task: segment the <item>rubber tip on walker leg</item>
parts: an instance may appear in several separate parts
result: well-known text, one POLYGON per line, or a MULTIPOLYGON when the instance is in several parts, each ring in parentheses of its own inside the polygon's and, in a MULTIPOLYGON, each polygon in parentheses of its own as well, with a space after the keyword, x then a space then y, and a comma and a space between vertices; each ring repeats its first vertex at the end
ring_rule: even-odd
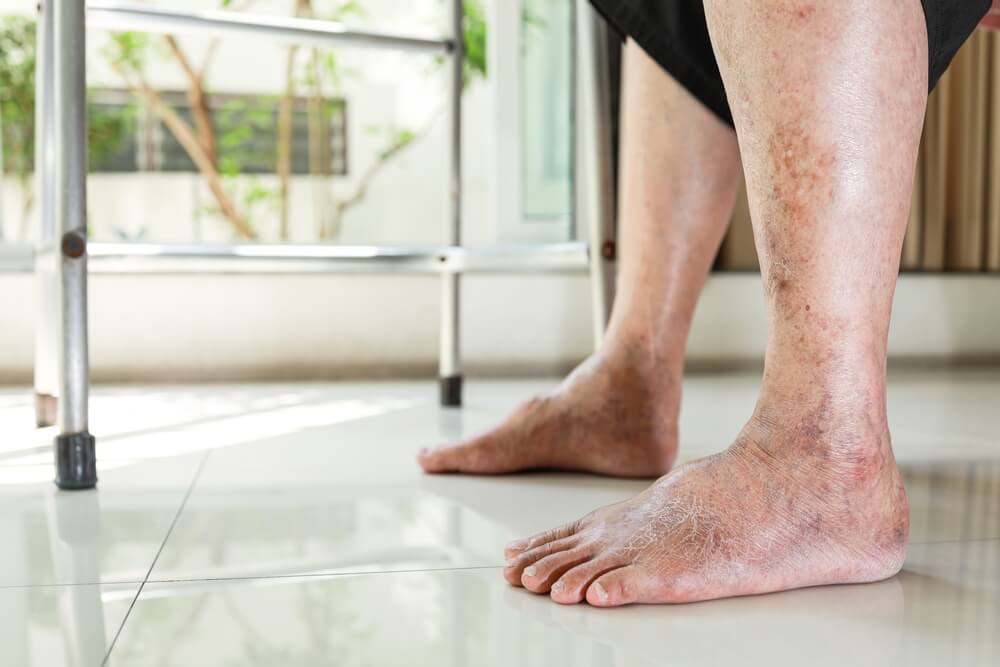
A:
POLYGON ((55 439, 56 475, 55 483, 60 489, 69 490, 82 490, 94 488, 97 484, 95 438, 87 432, 79 433, 58 435, 55 439))
POLYGON ((440 396, 440 404, 445 407, 458 407, 462 405, 463 376, 451 376, 439 378, 440 396))

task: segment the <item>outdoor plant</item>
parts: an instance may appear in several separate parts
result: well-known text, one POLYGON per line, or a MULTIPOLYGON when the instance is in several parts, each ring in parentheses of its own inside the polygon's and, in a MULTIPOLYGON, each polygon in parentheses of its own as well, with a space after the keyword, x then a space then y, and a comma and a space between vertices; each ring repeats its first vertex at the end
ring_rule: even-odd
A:
MULTIPOLYGON (((36 201, 32 179, 34 168, 35 110, 35 20, 20 16, 8 16, 0 20, 0 136, 2 149, 2 173, 14 175, 23 194, 15 240, 24 240, 28 238, 31 215, 36 201)), ((118 148, 124 135, 133 128, 134 114, 128 108, 125 113, 114 115, 92 112, 89 121, 89 153, 92 164, 118 148)))
MULTIPOLYGON (((138 100, 155 112, 193 161, 214 199, 216 209, 240 238, 255 239, 258 234, 251 222, 250 212, 257 204, 277 202, 280 239, 289 238, 289 188, 293 156, 292 125, 294 103, 301 90, 307 98, 309 145, 318 147, 323 126, 338 109, 329 102, 341 94, 344 77, 358 75, 341 67, 335 50, 289 46, 286 58, 284 94, 277 100, 261 96, 262 105, 278 105, 276 160, 277 188, 270 188, 257 183, 242 189, 231 186, 232 178, 242 173, 237 151, 223 156, 224 149, 237 147, 251 138, 256 125, 252 121, 220 138, 212 120, 212 98, 206 89, 209 70, 219 44, 213 42, 200 63, 194 63, 173 35, 160 38, 130 32, 113 34, 105 55, 138 100), (186 93, 193 120, 185 120, 148 81, 145 72, 150 57, 169 57, 184 73, 188 83, 186 93)), ((368 129, 385 136, 385 144, 372 164, 358 178, 352 192, 336 197, 328 183, 314 183, 323 204, 316 234, 321 239, 338 237, 346 213, 365 200, 371 184, 390 162, 421 137, 427 129, 377 127, 368 129)), ((480 0, 466 0, 466 82, 485 74, 486 26, 480 0)), ((355 0, 324 3, 320 0, 295 0, 294 16, 340 21, 367 16, 362 2, 355 0)), ((310 173, 322 173, 319 150, 309 150, 310 173)), ((245 9, 252 1, 239 6, 232 0, 222 0, 224 8, 245 9)), ((257 121, 258 129, 270 121, 266 115, 257 121)))
MULTIPOLYGON (((215 106, 208 88, 209 74, 220 43, 213 42, 197 63, 175 37, 123 32, 111 34, 101 52, 140 105, 154 113, 192 161, 213 199, 211 210, 222 218, 236 237, 249 240, 259 237, 252 215, 261 208, 278 213, 280 239, 289 238, 289 186, 294 153, 292 120, 296 98, 307 97, 309 146, 318 146, 323 126, 339 108, 334 101, 341 96, 344 78, 360 75, 341 66, 335 50, 295 47, 287 49, 284 93, 278 97, 261 95, 252 103, 228 101, 215 106), (245 150, 256 131, 271 129, 277 107, 277 140, 273 161, 278 185, 272 187, 242 173, 245 150), (152 58, 165 59, 181 69, 187 82, 185 94, 191 117, 186 119, 150 81, 146 71, 152 58), (240 122, 221 131, 212 120, 215 113, 239 115, 240 122)), ((0 121, 4 172, 16 175, 25 194, 19 236, 25 237, 34 200, 31 180, 34 164, 34 115, 35 21, 29 17, 10 16, 0 22, 0 121)), ((324 203, 316 232, 319 238, 337 238, 347 213, 366 199, 369 188, 386 166, 423 136, 427 128, 372 127, 367 129, 384 137, 384 145, 349 193, 336 196, 328 182, 315 182, 324 203)), ((119 114, 106 114, 92 108, 90 118, 90 152, 92 164, 121 144, 122 137, 135 129, 136 107, 119 114)), ((465 45, 465 83, 486 74, 486 23, 480 0, 466 0, 465 45)), ((293 0, 295 16, 341 21, 368 17, 362 0, 293 0)), ((255 0, 221 0, 222 7, 237 11, 248 9, 255 0)), ((308 154, 311 173, 322 173, 319 150, 308 154)))
POLYGON ((34 114, 35 35, 33 22, 19 17, 8 17, 0 26, 0 107, 0 125, 3 150, 2 173, 15 175, 25 196, 19 227, 19 235, 24 232, 33 203, 33 190, 30 186, 30 176, 33 170, 34 114))

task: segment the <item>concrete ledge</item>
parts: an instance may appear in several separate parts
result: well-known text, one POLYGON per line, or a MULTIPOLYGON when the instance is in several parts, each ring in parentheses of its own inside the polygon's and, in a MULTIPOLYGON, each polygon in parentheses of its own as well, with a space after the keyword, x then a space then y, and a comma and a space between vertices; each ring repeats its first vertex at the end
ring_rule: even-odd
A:
MULTIPOLYGON (((436 369, 439 281, 435 276, 251 276, 158 276, 105 275, 91 277, 91 347, 95 381, 194 381, 433 377, 436 369)), ((587 278, 576 275, 478 276, 467 277, 464 290, 463 351, 469 374, 504 376, 561 373, 582 359, 592 348, 587 278)), ((972 274, 950 275, 907 274, 899 282, 889 346, 893 363, 1000 363, 1000 277, 972 274)), ((697 312, 687 352, 691 368, 705 369, 760 366, 767 337, 760 281, 756 274, 735 273, 712 276, 697 312)), ((5 276, 0 279, 0 382, 30 382, 35 292, 31 276, 5 276)))

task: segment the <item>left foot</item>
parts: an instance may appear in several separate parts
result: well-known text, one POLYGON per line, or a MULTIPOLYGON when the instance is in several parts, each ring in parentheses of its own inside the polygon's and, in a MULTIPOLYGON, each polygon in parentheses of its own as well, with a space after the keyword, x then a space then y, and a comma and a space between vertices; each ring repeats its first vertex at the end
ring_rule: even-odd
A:
POLYGON ((902 567, 908 530, 908 513, 905 492, 889 446, 888 430, 857 412, 830 410, 828 399, 803 416, 782 415, 780 427, 773 412, 759 410, 732 447, 720 454, 678 468, 632 500, 600 509, 573 523, 507 546, 505 579, 539 594, 548 592, 556 603, 574 604, 585 600, 592 605, 606 607, 635 603, 679 603, 770 592, 817 585, 870 582, 892 577, 902 567))

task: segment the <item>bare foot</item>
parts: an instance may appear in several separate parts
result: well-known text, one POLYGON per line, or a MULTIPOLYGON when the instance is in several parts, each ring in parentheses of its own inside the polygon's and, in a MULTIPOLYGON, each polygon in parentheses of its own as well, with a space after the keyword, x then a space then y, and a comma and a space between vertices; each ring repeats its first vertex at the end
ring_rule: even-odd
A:
POLYGON ((626 353, 594 356, 585 361, 555 391, 524 403, 497 428, 462 442, 434 449, 423 449, 418 455, 418 462, 427 473, 455 472, 485 474, 500 474, 532 469, 560 469, 626 477, 657 477, 670 469, 677 451, 677 420, 680 396, 680 367, 669 373, 654 362, 652 356, 632 349, 626 353))
POLYGON ((548 592, 555 602, 571 604, 583 601, 604 607, 636 603, 679 603, 829 584, 870 582, 891 577, 902 567, 908 530, 907 500, 884 426, 874 427, 862 416, 859 420, 832 418, 833 411, 821 404, 812 414, 775 420, 759 410, 732 447, 720 454, 677 468, 634 499, 598 510, 573 523, 507 546, 506 580, 540 594, 548 592), (865 425, 852 431, 851 421, 865 425))

